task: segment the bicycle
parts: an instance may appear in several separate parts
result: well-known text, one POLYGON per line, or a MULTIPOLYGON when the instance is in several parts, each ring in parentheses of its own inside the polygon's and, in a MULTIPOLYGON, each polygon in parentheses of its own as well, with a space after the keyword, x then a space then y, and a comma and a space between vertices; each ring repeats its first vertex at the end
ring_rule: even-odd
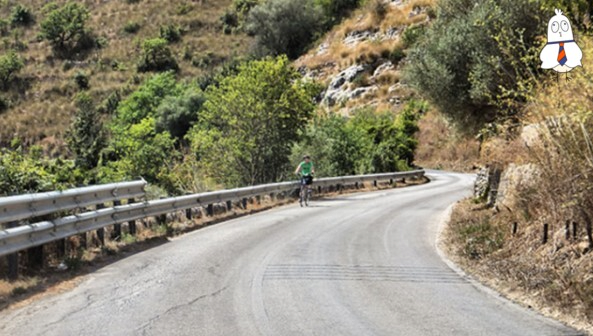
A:
POLYGON ((303 206, 303 201, 305 204, 305 206, 309 206, 310 198, 311 200, 312 189, 309 181, 312 181, 313 176, 309 175, 305 175, 301 177, 301 179, 299 197, 299 203, 302 208, 303 206))

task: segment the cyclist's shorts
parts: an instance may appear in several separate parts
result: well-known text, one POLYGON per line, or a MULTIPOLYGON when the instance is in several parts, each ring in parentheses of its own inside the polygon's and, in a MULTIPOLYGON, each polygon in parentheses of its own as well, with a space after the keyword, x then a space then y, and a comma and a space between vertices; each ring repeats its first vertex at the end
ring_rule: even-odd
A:
POLYGON ((301 184, 310 185, 313 183, 313 177, 309 175, 307 176, 303 176, 301 179, 301 184))

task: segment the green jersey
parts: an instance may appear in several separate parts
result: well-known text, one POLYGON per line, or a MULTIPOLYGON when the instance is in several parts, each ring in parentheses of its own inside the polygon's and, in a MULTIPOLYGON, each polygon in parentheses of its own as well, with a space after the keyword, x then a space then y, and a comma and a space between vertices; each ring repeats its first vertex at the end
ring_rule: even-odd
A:
POLYGON ((302 176, 311 175, 313 167, 313 162, 305 163, 307 162, 303 161, 299 165, 301 169, 300 172, 302 176))

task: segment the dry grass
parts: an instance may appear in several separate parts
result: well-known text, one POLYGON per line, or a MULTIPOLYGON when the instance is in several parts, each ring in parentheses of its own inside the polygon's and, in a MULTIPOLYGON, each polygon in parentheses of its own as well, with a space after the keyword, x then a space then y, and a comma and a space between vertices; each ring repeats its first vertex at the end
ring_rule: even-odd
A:
MULTIPOLYGON (((90 11, 91 17, 88 25, 98 37, 104 38, 109 42, 105 48, 93 50, 87 57, 70 65, 71 69, 64 68, 68 62, 54 57, 48 42, 38 42, 39 24, 43 18, 41 7, 47 2, 38 0, 8 0, 0 8, 0 16, 7 17, 10 10, 17 2, 32 9, 37 22, 29 28, 17 28, 19 38, 28 48, 20 53, 26 61, 26 66, 20 75, 30 84, 26 90, 12 89, 9 95, 16 106, 0 114, 0 144, 6 144, 14 137, 22 138, 26 144, 37 143, 44 139, 47 146, 59 152, 65 130, 69 124, 74 110, 72 98, 78 91, 72 80, 73 75, 78 71, 83 71, 90 75, 91 95, 99 102, 115 90, 137 85, 131 79, 136 73, 136 61, 139 56, 140 44, 144 39, 158 36, 161 25, 176 24, 184 30, 182 41, 171 45, 181 69, 180 77, 190 79, 203 74, 205 70, 191 65, 191 56, 199 57, 210 53, 223 60, 248 52, 251 39, 244 35, 223 35, 218 19, 233 0, 210 0, 190 1, 182 0, 160 1, 148 0, 129 5, 126 1, 82 1, 90 11), (140 23, 140 30, 135 34, 125 33, 122 28, 129 22, 140 23), (186 14, 178 13, 182 5, 190 9, 186 14)), ((0 44, 0 52, 5 50, 5 44, 0 44)), ((140 80, 147 75, 138 74, 140 80)), ((67 0, 57 0, 61 4, 67 0)))
POLYGON ((479 160, 479 143, 476 139, 469 136, 465 136, 458 133, 453 126, 448 123, 446 119, 435 111, 431 110, 420 120, 419 124, 420 130, 417 136, 419 143, 416 153, 416 162, 421 166, 428 168, 444 169, 449 170, 467 172, 474 170, 478 164, 479 160))
POLYGON ((512 235, 511 224, 514 219, 513 214, 506 212, 495 212, 471 201, 467 200, 458 205, 453 212, 451 221, 444 232, 445 243, 451 257, 468 272, 476 276, 483 282, 501 292, 512 300, 534 307, 546 315, 593 334, 593 278, 590 272, 593 266, 593 253, 583 254, 583 247, 587 244, 582 235, 576 240, 564 239, 564 227, 560 225, 552 225, 550 240, 547 245, 542 244, 542 223, 538 221, 519 222, 517 235, 512 235))

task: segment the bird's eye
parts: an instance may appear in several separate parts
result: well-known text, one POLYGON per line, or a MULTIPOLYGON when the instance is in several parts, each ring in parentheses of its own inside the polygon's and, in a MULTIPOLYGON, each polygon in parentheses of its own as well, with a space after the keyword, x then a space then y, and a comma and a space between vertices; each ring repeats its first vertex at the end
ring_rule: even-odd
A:
POLYGON ((564 32, 568 32, 569 28, 569 25, 567 21, 562 21, 561 26, 561 27, 564 32))
POLYGON ((559 26, 558 22, 553 22, 551 28, 551 29, 553 33, 557 33, 558 32, 560 27, 559 26))

